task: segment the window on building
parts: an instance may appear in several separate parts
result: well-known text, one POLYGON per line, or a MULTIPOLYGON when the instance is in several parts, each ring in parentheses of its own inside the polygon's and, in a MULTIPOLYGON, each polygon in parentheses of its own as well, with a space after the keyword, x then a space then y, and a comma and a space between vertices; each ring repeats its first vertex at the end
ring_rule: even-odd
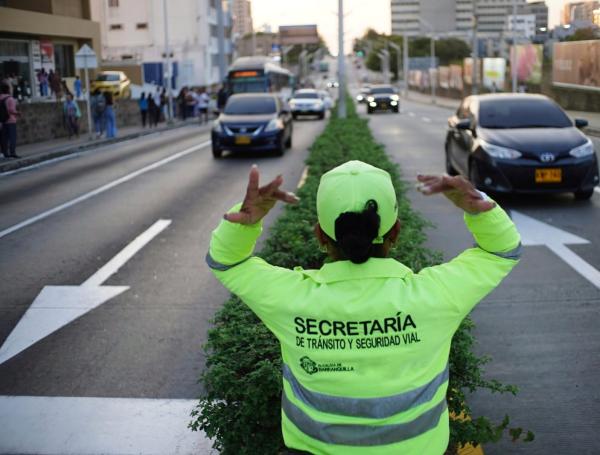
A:
POLYGON ((110 26, 110 30, 121 30, 123 29, 123 25, 121 24, 111 24, 110 26))
POLYGON ((212 25, 211 23, 210 28, 210 35, 214 37, 217 37, 218 35, 218 27, 216 25, 212 25))
POLYGON ((58 44, 54 44, 55 65, 57 72, 60 72, 61 77, 75 77, 74 50, 74 45, 58 44))
POLYGON ((119 0, 108 0, 108 6, 111 7, 115 7, 113 8, 119 7, 119 0))
POLYGON ((148 23, 144 23, 146 22, 142 23, 138 23, 137 22, 136 27, 138 30, 143 29, 148 29, 148 23))

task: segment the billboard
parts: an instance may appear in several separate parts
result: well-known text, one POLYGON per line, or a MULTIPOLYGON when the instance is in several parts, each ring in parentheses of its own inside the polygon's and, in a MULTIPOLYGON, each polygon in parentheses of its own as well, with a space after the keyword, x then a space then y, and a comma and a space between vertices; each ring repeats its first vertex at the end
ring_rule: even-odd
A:
POLYGON ((492 91, 503 90, 505 81, 506 65, 506 60, 503 58, 483 58, 483 85, 492 91))
POLYGON ((600 40, 584 41, 555 43, 553 50, 553 85, 586 89, 591 90, 600 90, 600 40))
POLYGON ((279 26, 279 40, 281 46, 300 44, 298 45, 307 44, 319 44, 319 38, 317 29, 317 25, 292 25, 288 26, 279 26))
POLYGON ((455 64, 450 64, 450 72, 449 87, 452 89, 456 89, 462 91, 463 89, 463 69, 461 65, 455 64))
POLYGON ((440 66, 438 69, 439 82, 439 86, 442 88, 447 89, 450 87, 450 67, 448 66, 440 66))
POLYGON ((542 76, 543 45, 539 44, 520 44, 515 46, 511 46, 511 69, 515 58, 515 52, 516 54, 516 62, 517 80, 520 82, 525 82, 533 84, 541 84, 542 76))

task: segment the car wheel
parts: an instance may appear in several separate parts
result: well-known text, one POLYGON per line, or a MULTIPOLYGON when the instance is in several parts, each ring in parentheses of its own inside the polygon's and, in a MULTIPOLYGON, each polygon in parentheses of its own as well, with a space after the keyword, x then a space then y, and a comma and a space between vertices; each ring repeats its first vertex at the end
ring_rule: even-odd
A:
POLYGON ((217 159, 222 157, 223 150, 213 144, 212 147, 212 153, 214 158, 218 158, 217 159))
POLYGON ((469 163, 469 170, 468 174, 469 176, 469 180, 477 189, 478 185, 477 183, 478 177, 478 173, 476 167, 477 166, 471 160, 469 163))
POLYGON ((290 134, 288 138, 285 143, 285 147, 289 149, 290 148, 292 147, 292 131, 290 131, 290 134))
POLYGON ((297 120, 298 116, 295 114, 292 115, 293 119, 293 120, 297 120))
POLYGON ((371 109, 367 109, 367 114, 371 115, 373 112, 373 110, 371 109))
POLYGON ((455 176, 459 174, 458 173, 454 167, 452 165, 449 156, 448 152, 446 149, 445 156, 445 166, 447 174, 451 176, 455 176))
POLYGON ((592 189, 584 191, 578 191, 574 192, 574 195, 575 199, 580 200, 587 200, 591 198, 594 192, 594 191, 593 187, 592 189))
POLYGON ((399 108, 397 107, 393 109, 394 114, 395 113, 399 113, 399 108))
POLYGON ((285 149, 285 143, 282 136, 282 138, 279 141, 279 143, 276 149, 275 150, 275 155, 278 156, 283 156, 285 149))

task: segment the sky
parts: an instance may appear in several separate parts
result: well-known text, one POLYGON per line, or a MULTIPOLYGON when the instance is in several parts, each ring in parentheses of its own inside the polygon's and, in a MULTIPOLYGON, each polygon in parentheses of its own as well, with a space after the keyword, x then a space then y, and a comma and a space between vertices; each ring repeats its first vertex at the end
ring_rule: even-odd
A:
MULTIPOLYGON (((251 0, 254 26, 259 29, 265 24, 270 24, 274 32, 281 25, 317 24, 319 32, 324 38, 333 54, 337 54, 338 45, 337 29, 337 10, 338 0, 251 0)), ((367 28, 372 28, 380 32, 389 33, 391 28, 390 7, 390 0, 344 0, 345 24, 345 51, 349 52, 354 38, 361 36, 367 28)), ((549 7, 549 20, 551 28, 558 23, 563 0, 545 0, 549 7)))

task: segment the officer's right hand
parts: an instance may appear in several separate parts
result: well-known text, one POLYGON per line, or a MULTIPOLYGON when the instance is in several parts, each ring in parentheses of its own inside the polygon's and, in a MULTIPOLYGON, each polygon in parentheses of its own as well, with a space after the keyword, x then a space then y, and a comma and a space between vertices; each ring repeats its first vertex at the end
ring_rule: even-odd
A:
POLYGON ((471 183, 461 176, 437 175, 423 175, 419 174, 416 179, 420 182, 417 188, 423 195, 430 195, 442 193, 458 207, 471 214, 475 214, 488 211, 494 208, 496 205, 493 201, 485 199, 482 195, 471 183))
POLYGON ((249 225, 254 224, 261 220, 273 207, 278 200, 288 203, 295 203, 299 201, 298 197, 293 193, 289 192, 285 192, 279 189, 283 182, 282 175, 278 176, 266 185, 259 187, 259 173, 257 165, 253 165, 250 171, 246 195, 241 208, 239 212, 228 213, 223 216, 229 222, 249 225))

